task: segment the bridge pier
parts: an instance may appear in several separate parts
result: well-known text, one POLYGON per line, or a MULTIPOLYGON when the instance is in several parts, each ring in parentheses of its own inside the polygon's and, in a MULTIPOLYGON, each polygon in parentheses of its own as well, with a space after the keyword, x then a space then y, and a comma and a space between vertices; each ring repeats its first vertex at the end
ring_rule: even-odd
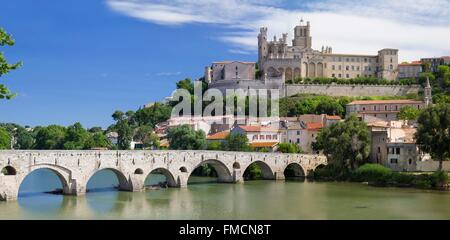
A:
POLYGON ((274 179, 277 180, 285 180, 285 178, 284 171, 277 171, 275 172, 274 173, 274 179))
POLYGON ((244 182, 243 174, 241 170, 239 169, 234 169, 233 172, 233 183, 237 183, 244 182))

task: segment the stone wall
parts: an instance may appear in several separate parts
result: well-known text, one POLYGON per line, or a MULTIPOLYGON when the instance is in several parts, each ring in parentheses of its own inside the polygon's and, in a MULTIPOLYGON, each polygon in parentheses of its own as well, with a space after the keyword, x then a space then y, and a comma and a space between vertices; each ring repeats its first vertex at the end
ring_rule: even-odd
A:
POLYGON ((287 84, 283 92, 285 96, 290 96, 298 94, 314 94, 334 96, 400 96, 413 93, 417 94, 420 89, 420 85, 357 85, 335 84, 287 84))

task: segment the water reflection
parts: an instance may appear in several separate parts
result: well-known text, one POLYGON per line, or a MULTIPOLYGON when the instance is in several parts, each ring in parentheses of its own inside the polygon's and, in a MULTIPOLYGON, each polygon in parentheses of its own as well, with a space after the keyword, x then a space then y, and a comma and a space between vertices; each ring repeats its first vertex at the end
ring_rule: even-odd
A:
MULTIPOLYGON (((450 193, 446 192, 426 191, 416 189, 376 188, 360 184, 344 183, 328 183, 301 181, 251 181, 237 184, 208 183, 198 184, 189 184, 187 188, 162 188, 158 190, 149 190, 141 192, 120 192, 113 188, 109 191, 90 191, 84 196, 65 196, 46 194, 36 194, 24 195, 16 202, 0 202, 0 218, 5 219, 450 219, 450 193)), ((209 182, 214 179, 190 177, 192 182, 209 182)), ((147 182, 161 181, 164 176, 154 175, 147 182)), ((102 182, 110 185, 112 180, 108 179, 102 182)))

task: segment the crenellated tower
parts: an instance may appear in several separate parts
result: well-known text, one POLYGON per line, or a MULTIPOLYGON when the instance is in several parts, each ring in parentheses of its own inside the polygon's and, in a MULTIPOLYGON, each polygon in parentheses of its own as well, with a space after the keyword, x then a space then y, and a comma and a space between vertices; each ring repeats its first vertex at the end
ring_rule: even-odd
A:
POLYGON ((312 39, 310 31, 310 22, 308 21, 306 25, 303 24, 303 20, 301 20, 299 25, 294 28, 294 38, 292 42, 293 46, 295 47, 299 47, 302 49, 311 49, 312 47, 312 39))
POLYGON ((268 50, 267 31, 267 27, 262 27, 261 29, 260 27, 260 32, 258 36, 258 64, 261 69, 263 65, 265 60, 267 59, 268 54, 268 50))

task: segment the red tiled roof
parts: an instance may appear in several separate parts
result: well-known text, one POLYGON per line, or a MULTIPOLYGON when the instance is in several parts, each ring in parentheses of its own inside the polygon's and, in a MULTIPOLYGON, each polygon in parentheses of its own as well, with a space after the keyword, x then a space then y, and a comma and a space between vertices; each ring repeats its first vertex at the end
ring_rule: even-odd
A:
POLYGON ((326 118, 328 119, 337 120, 341 120, 341 117, 340 116, 332 115, 327 115, 326 118))
POLYGON ((313 123, 307 123, 307 130, 316 130, 320 129, 324 127, 323 123, 315 122, 313 123))
POLYGON ((274 132, 272 131, 278 132, 278 130, 273 128, 257 126, 240 125, 239 127, 245 131, 248 132, 256 132, 267 131, 274 132))
POLYGON ((404 100, 362 100, 354 101, 348 104, 349 105, 357 105, 378 104, 414 104, 423 103, 423 101, 414 100, 408 99, 404 100))
POLYGON ((223 132, 218 132, 214 134, 209 135, 207 136, 207 140, 222 140, 226 138, 229 134, 229 131, 221 131, 223 132))
POLYGON ((255 148, 266 147, 270 147, 270 148, 275 146, 279 143, 277 142, 253 142, 255 143, 250 143, 250 146, 255 148))

